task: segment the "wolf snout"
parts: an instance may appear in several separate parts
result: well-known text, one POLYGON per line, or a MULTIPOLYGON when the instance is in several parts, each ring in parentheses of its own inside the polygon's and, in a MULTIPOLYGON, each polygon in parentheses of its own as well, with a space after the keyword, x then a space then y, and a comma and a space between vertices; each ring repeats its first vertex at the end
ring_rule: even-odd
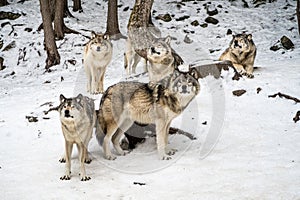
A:
POLYGON ((101 49, 101 47, 99 46, 97 46, 96 51, 100 51, 101 49))

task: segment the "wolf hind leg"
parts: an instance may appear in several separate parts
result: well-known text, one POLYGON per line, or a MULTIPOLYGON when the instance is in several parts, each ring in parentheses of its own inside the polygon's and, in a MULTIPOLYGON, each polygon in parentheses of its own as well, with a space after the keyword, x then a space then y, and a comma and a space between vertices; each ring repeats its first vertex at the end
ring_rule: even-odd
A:
POLYGON ((107 127, 107 132, 104 138, 103 145, 103 147, 104 157, 109 160, 115 160, 116 158, 112 153, 110 149, 110 144, 112 137, 117 130, 118 128, 116 124, 114 122, 113 124, 109 124, 111 125, 107 127))
POLYGON ((133 123, 134 122, 128 121, 130 120, 125 120, 120 126, 117 130, 115 134, 113 135, 112 140, 114 147, 118 154, 122 155, 122 156, 126 155, 126 153, 122 148, 120 143, 120 139, 121 139, 123 135, 124 137, 124 132, 125 132, 130 128, 133 123))
POLYGON ((132 72, 134 74, 136 74, 136 68, 141 59, 141 57, 135 52, 133 52, 133 57, 132 72))

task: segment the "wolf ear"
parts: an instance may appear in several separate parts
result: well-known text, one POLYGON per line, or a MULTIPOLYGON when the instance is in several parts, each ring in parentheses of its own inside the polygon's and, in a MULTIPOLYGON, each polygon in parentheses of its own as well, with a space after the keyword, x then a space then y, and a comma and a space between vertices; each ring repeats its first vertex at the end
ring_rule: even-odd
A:
POLYGON ((247 37, 248 40, 252 40, 252 34, 248 34, 247 37))
POLYGON ((62 95, 61 93, 59 98, 61 103, 63 103, 65 100, 66 99, 63 94, 62 95))
POLYGON ((107 34, 104 34, 103 39, 105 40, 109 40, 110 38, 111 37, 107 34))
POLYGON ((195 78, 197 81, 200 77, 200 73, 194 68, 190 68, 189 70, 189 74, 195 78))
POLYGON ((95 38, 96 36, 96 34, 93 30, 91 33, 91 39, 95 38))
POLYGON ((169 36, 167 36, 164 40, 169 46, 171 42, 171 37, 169 36))
POLYGON ((76 96, 76 100, 78 103, 82 103, 81 102, 83 98, 83 95, 82 94, 78 94, 77 98, 76 96))

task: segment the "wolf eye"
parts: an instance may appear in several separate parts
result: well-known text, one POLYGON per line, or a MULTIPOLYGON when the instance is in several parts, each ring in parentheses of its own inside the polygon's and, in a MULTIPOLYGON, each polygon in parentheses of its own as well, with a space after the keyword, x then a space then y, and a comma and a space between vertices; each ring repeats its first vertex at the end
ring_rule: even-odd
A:
POLYGON ((66 109, 68 107, 65 105, 62 107, 66 109))
POLYGON ((71 104, 71 108, 74 108, 76 106, 72 105, 71 104))

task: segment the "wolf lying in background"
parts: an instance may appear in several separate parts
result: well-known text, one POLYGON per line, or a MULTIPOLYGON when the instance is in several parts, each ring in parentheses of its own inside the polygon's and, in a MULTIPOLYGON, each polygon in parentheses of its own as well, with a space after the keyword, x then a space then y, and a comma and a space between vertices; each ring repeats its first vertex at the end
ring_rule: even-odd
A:
POLYGON ((175 154, 175 150, 166 148, 168 140, 169 127, 173 119, 179 115, 189 104, 199 92, 200 88, 200 85, 198 81, 198 74, 194 69, 186 73, 175 70, 171 76, 166 78, 169 79, 165 85, 156 84, 148 84, 136 82, 121 82, 109 87, 102 97, 100 104, 98 116, 96 124, 96 134, 98 141, 105 135, 103 145, 104 155, 106 159, 113 160, 116 158, 111 152, 110 147, 110 142, 112 141, 117 153, 124 156, 126 154, 120 146, 120 140, 123 135, 134 122, 145 124, 150 124, 152 123, 156 125, 156 133, 158 154, 160 159, 172 159, 168 156, 175 154))
POLYGON ((97 34, 93 32, 92 31, 92 35, 91 39, 86 45, 84 49, 84 53, 83 58, 84 66, 88 81, 87 86, 87 91, 93 94, 103 93, 104 91, 103 87, 104 81, 104 76, 106 69, 112 58, 112 50, 113 48, 108 35, 101 34, 97 34))
POLYGON ((89 142, 91 138, 96 119, 96 115, 95 108, 93 100, 80 94, 76 97, 72 98, 66 98, 62 95, 60 95, 60 104, 57 111, 59 111, 62 130, 65 140, 65 157, 60 160, 62 162, 66 162, 65 175, 60 178, 62 180, 68 180, 72 177, 70 175, 71 163, 71 159, 72 149, 74 142, 77 146, 79 155, 80 169, 80 175, 81 181, 85 181, 90 180, 90 177, 86 176, 86 173, 84 163, 90 163, 92 159, 89 159, 87 150, 89 142))
POLYGON ((254 62, 256 55, 256 47, 252 39, 252 35, 243 33, 244 34, 241 34, 233 35, 233 37, 228 48, 222 54, 219 59, 220 60, 222 61, 227 60, 231 61, 233 65, 236 69, 241 75, 245 75, 249 78, 253 78, 253 70, 254 62))

